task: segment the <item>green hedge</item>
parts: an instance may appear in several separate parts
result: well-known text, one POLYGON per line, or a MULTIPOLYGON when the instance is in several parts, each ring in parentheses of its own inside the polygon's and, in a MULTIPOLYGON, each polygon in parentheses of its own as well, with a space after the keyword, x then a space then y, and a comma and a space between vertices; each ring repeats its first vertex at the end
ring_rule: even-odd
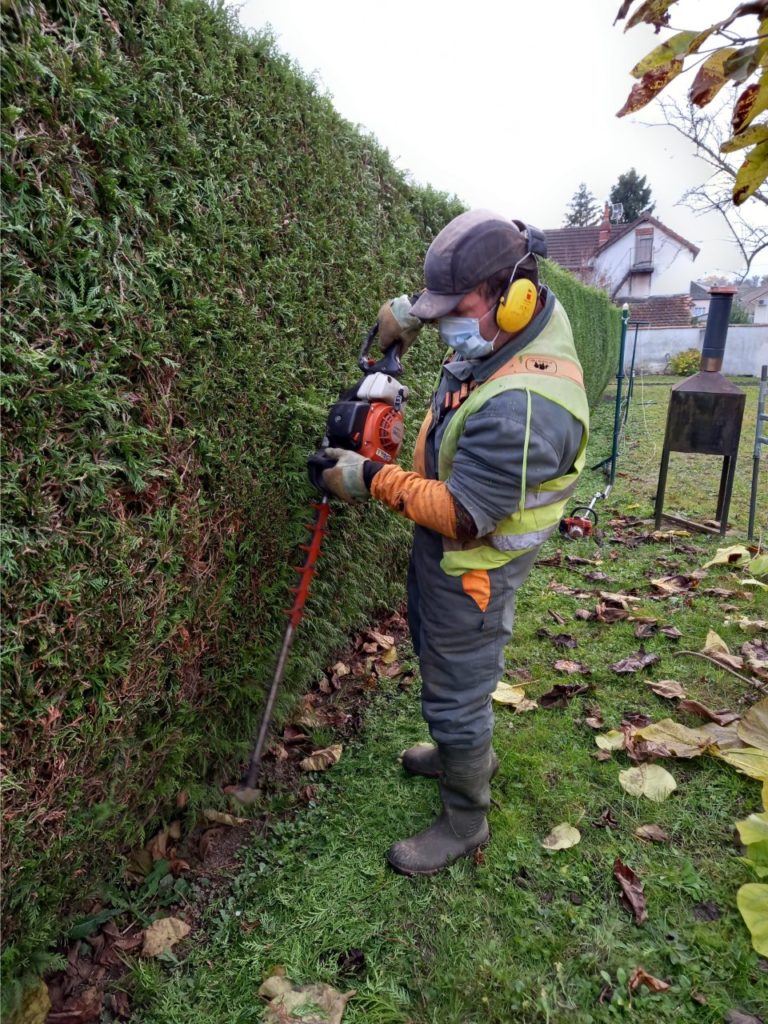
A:
MULTIPOLYGON (((376 142, 345 121, 265 35, 245 35, 227 12, 198 0, 84 0, 42 3, 3 4, 4 381, 4 722, 7 747, 5 786, 5 964, 12 974, 30 967, 29 952, 46 944, 96 880, 114 876, 127 849, 139 846, 184 788, 194 809, 209 786, 234 777, 249 742, 285 622, 282 613, 311 493, 305 478, 305 458, 318 441, 329 402, 355 379, 356 350, 382 299, 417 285, 426 244, 461 207, 457 200, 408 184, 376 142)), ((337 510, 283 695, 281 708, 376 607, 398 601, 409 526, 380 507, 337 510)), ((609 306, 551 267, 546 271, 575 319, 594 400, 609 376, 604 356, 616 333, 609 306)), ((428 336, 407 358, 414 420, 433 382, 438 342, 428 336)))

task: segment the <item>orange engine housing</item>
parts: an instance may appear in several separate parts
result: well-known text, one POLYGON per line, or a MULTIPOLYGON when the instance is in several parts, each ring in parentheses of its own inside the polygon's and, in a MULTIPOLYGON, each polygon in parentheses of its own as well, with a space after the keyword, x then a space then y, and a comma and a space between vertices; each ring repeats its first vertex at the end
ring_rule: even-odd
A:
POLYGON ((404 420, 402 412, 383 402, 372 402, 366 418, 358 450, 361 455, 370 460, 383 463, 392 463, 397 457, 404 441, 404 420))

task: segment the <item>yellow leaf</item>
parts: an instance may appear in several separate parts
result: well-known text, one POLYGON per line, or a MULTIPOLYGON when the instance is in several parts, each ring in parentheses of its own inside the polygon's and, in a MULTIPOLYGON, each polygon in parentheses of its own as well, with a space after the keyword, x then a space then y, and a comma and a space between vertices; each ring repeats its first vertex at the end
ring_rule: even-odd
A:
POLYGON ((768 781, 768 752, 749 747, 722 751, 716 755, 744 774, 761 781, 768 781))
POLYGON ((320 982, 299 986, 280 974, 275 973, 262 984, 258 991, 259 996, 270 1001, 264 1011, 263 1020, 264 1024, 300 1024, 301 1020, 309 1024, 313 1022, 327 1024, 341 1024, 347 1002, 357 993, 354 989, 343 994, 326 983, 320 982))
POLYGON ((716 50, 700 67, 689 90, 688 95, 690 102, 701 107, 706 105, 713 99, 728 80, 724 70, 725 63, 738 52, 735 48, 725 47, 716 50))
POLYGON ((492 699, 500 703, 516 706, 525 698, 525 692, 523 688, 519 686, 513 686, 502 681, 498 683, 496 690, 492 694, 492 699))
POLYGON ((306 771, 324 771, 339 761, 344 747, 340 744, 337 744, 317 751, 300 761, 300 767, 306 771))
POLYGON ((768 751, 768 696, 753 706, 743 717, 738 725, 738 734, 745 745, 758 748, 763 751, 768 751))
POLYGON ((623 107, 616 116, 621 117, 640 109, 656 97, 666 86, 670 82, 683 71, 683 59, 673 59, 667 63, 645 73, 640 81, 632 89, 623 107))
POLYGON ((754 586, 768 591, 768 584, 762 582, 756 579, 752 578, 747 578, 740 581, 743 586, 754 586))
POLYGON ((736 828, 738 829, 742 844, 746 846, 763 841, 768 840, 768 813, 762 813, 760 814, 751 814, 748 818, 736 823, 736 828))
POLYGON ((734 205, 739 206, 755 192, 763 183, 768 175, 768 142, 763 142, 753 147, 747 154, 744 161, 738 171, 736 177, 733 190, 733 199, 734 205))
POLYGON ((706 638, 705 645, 701 653, 704 653, 712 655, 717 654, 730 654, 728 646, 715 631, 709 630, 706 638))
MULTIPOLYGON (((733 722, 726 726, 722 726, 711 722, 697 728, 699 731, 706 734, 710 737, 710 746, 716 747, 720 751, 728 749, 734 749, 741 748, 743 744, 738 735, 737 727, 739 723, 733 722)), ((708 753, 716 753, 716 751, 708 750, 708 753)))
POLYGON ((753 948, 762 956, 768 956, 768 885, 761 883, 747 883, 738 890, 737 897, 738 908, 751 935, 753 948))
POLYGON ((386 650, 382 656, 380 660, 385 664, 392 664, 396 660, 398 656, 396 647, 393 646, 386 650))
POLYGON ((680 758, 689 758, 701 755, 707 747, 711 745, 711 737, 702 729, 691 729, 671 719, 665 719, 635 731, 633 735, 662 745, 667 748, 673 756, 680 758))
POLYGON ((675 57, 693 52, 704 42, 711 30, 707 32, 683 31, 670 37, 647 54, 630 72, 633 77, 640 78, 649 71, 667 63, 675 57))
POLYGON ((734 545, 729 547, 717 549, 715 556, 703 565, 704 570, 714 565, 730 564, 735 565, 741 564, 751 559, 751 554, 748 549, 743 545, 734 545))
POLYGON ((228 826, 235 826, 248 823, 249 819, 242 817, 238 817, 212 809, 204 809, 202 813, 205 819, 209 822, 228 826))
POLYGON ((753 124, 748 127, 742 132, 728 139, 720 145, 720 152, 727 153, 733 152, 751 145, 755 145, 768 140, 768 124, 753 124))
POLYGON ((624 749, 625 745, 625 737, 623 732, 616 730, 611 730, 603 734, 599 734, 595 736, 596 745, 601 749, 614 751, 624 749))
POLYGON ((579 830, 567 823, 562 823, 554 828, 551 832, 540 844, 543 848, 555 851, 572 847, 579 843, 581 839, 581 835, 579 830))
POLYGON ((187 923, 177 918, 170 917, 154 921, 145 931, 142 952, 143 956, 157 956, 168 950, 190 932, 191 928, 187 923))
POLYGON ((655 802, 663 802, 677 787, 675 780, 669 772, 655 764, 642 764, 619 773, 619 780, 622 787, 633 796, 643 796, 655 802))
POLYGON ((662 697, 671 699, 674 698, 686 698, 686 692, 681 684, 675 680, 662 680, 652 681, 645 681, 645 685, 649 686, 656 694, 662 697))

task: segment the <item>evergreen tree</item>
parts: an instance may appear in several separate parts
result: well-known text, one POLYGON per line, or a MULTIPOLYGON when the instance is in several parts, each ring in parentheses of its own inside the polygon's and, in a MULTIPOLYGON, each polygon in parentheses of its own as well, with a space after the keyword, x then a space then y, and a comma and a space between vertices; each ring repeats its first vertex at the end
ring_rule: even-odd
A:
POLYGON ((594 195, 587 189, 586 184, 582 182, 568 204, 564 227, 589 226, 598 222, 600 215, 600 208, 594 195))
POLYGON ((644 212, 652 213, 656 203, 651 203, 651 188, 647 183, 645 174, 641 178, 633 167, 627 172, 620 175, 617 182, 610 191, 609 201, 612 205, 619 204, 623 205, 623 215, 619 223, 629 223, 635 220, 644 212))

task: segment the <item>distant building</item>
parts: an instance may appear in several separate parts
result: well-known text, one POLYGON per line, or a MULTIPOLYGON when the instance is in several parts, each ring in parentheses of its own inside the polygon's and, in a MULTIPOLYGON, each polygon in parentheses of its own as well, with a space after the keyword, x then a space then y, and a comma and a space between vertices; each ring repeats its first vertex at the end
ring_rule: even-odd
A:
POLYGON ((698 248, 648 213, 627 224, 610 223, 610 207, 606 202, 601 223, 590 227, 575 227, 546 230, 549 259, 574 273, 585 283, 605 290, 616 304, 629 303, 632 319, 646 321, 652 326, 688 326, 691 322, 691 266, 700 252, 698 248))
POLYGON ((709 290, 696 282, 692 281, 690 285, 691 313, 692 318, 695 323, 700 324, 705 323, 708 315, 711 296, 709 290))
POLYGON ((754 324, 768 324, 768 284, 763 285, 739 296, 739 304, 752 314, 754 324))

